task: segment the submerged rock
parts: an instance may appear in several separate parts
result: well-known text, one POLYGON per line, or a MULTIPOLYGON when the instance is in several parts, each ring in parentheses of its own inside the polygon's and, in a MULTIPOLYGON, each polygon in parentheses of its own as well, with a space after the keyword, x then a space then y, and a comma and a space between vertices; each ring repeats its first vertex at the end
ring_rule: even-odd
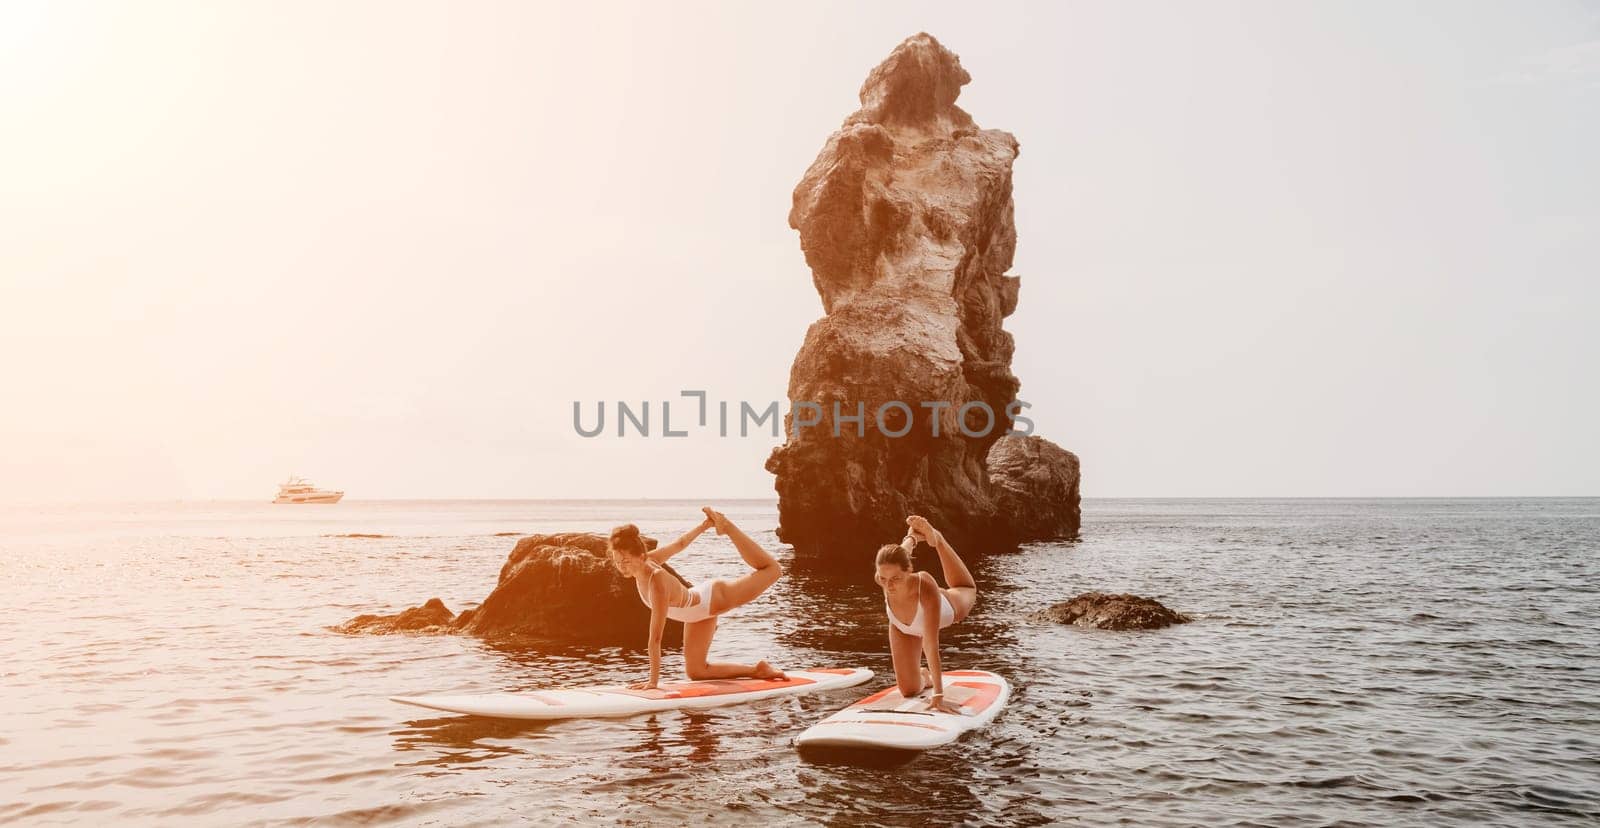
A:
POLYGON ((1023 465, 1060 459, 1040 449, 1008 454, 1000 479, 1016 483, 997 489, 988 467, 992 447, 1011 429, 1020 382, 1010 369, 1014 345, 1001 323, 1017 306, 1020 278, 1008 274, 1016 244, 1012 195, 1012 164, 1018 154, 1017 140, 1006 131, 981 129, 954 102, 969 77, 956 55, 925 33, 903 41, 868 77, 860 92, 861 107, 831 136, 794 191, 789 223, 797 231, 826 315, 811 325, 790 372, 788 438, 767 460, 779 496, 780 538, 803 552, 825 548, 837 557, 902 537, 906 514, 923 513, 960 548, 985 547, 1074 534, 1078 523, 1076 458, 1045 473, 1048 485, 1036 485, 1023 465), (818 424, 796 429, 796 415, 818 424))
MULTIPOLYGON (((396 632, 463 633, 493 640, 533 639, 600 646, 642 647, 646 640, 649 611, 640 601, 632 580, 617 573, 607 553, 607 536, 593 533, 556 533, 521 537, 501 568, 496 585, 482 603, 455 616, 436 598, 394 616, 362 615, 333 629, 348 633, 389 633, 396 632)), ((668 624, 662 643, 672 647, 681 642, 681 624, 668 624)), ((646 547, 653 549, 658 542, 645 537, 646 547)))
POLYGON ((363 614, 333 628, 337 631, 349 634, 363 633, 368 634, 418 633, 435 634, 450 632, 455 616, 436 596, 418 607, 413 607, 393 615, 363 614))
POLYGON ((1157 629, 1188 622, 1193 619, 1172 610, 1155 600, 1129 594, 1111 594, 1088 592, 1079 595, 1068 601, 1055 604, 1030 616, 1030 620, 1047 621, 1106 630, 1138 630, 1157 629))

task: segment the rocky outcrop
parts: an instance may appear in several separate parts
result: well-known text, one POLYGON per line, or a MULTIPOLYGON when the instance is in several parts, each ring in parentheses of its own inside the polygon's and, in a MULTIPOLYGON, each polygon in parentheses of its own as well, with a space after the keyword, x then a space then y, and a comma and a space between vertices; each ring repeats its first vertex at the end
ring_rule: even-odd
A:
POLYGON ((1079 461, 1076 455, 1041 437, 1015 435, 1003 437, 991 448, 987 460, 989 479, 997 513, 997 532, 1010 532, 1009 539, 1018 542, 1037 539, 1077 536, 1080 528, 1081 500, 1079 486, 1079 461))
MULTIPOLYGON (((870 73, 860 92, 861 107, 831 136, 795 190, 789 222, 797 231, 826 315, 811 325, 790 373, 788 439, 767 460, 780 498, 780 537, 803 553, 816 548, 844 554, 901 537, 907 513, 923 513, 960 547, 984 547, 1076 532, 1077 464, 1047 474, 1055 483, 1071 480, 1070 493, 1046 496, 1024 482, 998 493, 987 468, 991 449, 1011 428, 1020 383, 1010 369, 1014 340, 1001 323, 1018 305, 1019 278, 1008 274, 1016 244, 1012 195, 1012 165, 1019 152, 1016 139, 1005 131, 980 129, 954 102, 969 77, 956 55, 925 33, 907 39, 870 73)), ((1006 455, 1018 462, 1047 459, 1046 451, 1006 455)), ((1032 480, 1008 466, 1005 479, 1032 480)))
POLYGON ((1068 601, 1059 603, 1030 616, 1031 620, 1053 622, 1106 630, 1149 630, 1190 622, 1191 618, 1172 610, 1155 600, 1129 594, 1110 594, 1091 592, 1081 594, 1068 601))
MULTIPOLYGON (((498 641, 539 640, 588 645, 642 647, 646 640, 649 611, 639 599, 633 581, 619 574, 608 559, 606 535, 587 533, 563 533, 528 536, 520 539, 501 568, 496 585, 480 605, 453 616, 438 598, 393 616, 362 615, 332 629, 347 633, 462 633, 498 641)), ((676 646, 681 643, 681 624, 667 624, 663 645, 676 646)), ((646 537, 646 546, 653 549, 658 542, 646 537)))
MULTIPOLYGON (((650 612, 640 601, 633 581, 619 574, 609 559, 605 535, 585 533, 550 534, 521 538, 503 566, 496 587, 478 607, 458 621, 459 630, 482 637, 529 637, 556 638, 571 643, 644 646, 650 612)), ((668 623, 664 643, 674 644, 681 633, 681 625, 668 623)), ((648 549, 657 546, 655 539, 645 539, 648 549)))

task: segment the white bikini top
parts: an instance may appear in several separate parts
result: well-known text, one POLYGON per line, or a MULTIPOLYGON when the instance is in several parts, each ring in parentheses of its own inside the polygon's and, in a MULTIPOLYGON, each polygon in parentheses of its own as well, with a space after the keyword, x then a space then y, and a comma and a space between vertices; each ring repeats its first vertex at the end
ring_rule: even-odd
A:
MULTIPOLYGON (((923 636, 923 606, 919 596, 916 605, 916 613, 909 624, 902 624, 895 615, 886 596, 885 601, 886 612, 892 625, 905 634, 918 637, 923 636)), ((953 608, 946 594, 940 589, 939 596, 941 607, 938 627, 942 629, 951 626, 954 622, 953 608)))
MULTIPOLYGON (((692 615, 696 613, 686 612, 698 607, 704 599, 697 591, 686 587, 687 604, 679 606, 669 604, 666 611, 669 618, 676 620, 684 620, 675 616, 675 610, 680 615, 692 615)), ((645 591, 644 587, 635 579, 636 590, 643 604, 647 607, 653 608, 649 595, 645 591)), ((663 569, 656 569, 652 574, 650 580, 666 571, 663 569)))

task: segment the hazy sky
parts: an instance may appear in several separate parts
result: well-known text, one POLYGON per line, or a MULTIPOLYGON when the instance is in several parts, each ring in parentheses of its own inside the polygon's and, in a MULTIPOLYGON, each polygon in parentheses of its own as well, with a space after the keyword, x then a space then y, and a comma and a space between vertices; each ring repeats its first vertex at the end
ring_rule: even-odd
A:
POLYGON ((1039 432, 1081 455, 1087 496, 1600 495, 1600 162, 1600 3, 962 3, 602 4, 326 2, 6 2, 0 17, 0 499, 266 498, 290 471, 361 497, 770 496, 769 438, 579 439, 571 426, 572 401, 660 399, 701 387, 715 400, 781 400, 792 358, 821 307, 787 217, 793 185, 856 100, 864 74, 906 36, 925 29, 958 53, 973 79, 959 101, 983 126, 1013 131, 1023 147, 1015 169, 1021 307, 1006 323, 1017 339, 1016 370, 1039 432))

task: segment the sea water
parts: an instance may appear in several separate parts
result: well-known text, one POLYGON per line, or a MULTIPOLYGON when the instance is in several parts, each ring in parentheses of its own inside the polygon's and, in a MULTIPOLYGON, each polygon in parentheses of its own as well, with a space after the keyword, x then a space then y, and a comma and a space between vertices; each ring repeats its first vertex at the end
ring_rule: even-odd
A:
MULTIPOLYGON (((630 520, 663 540, 697 523, 699 501, 348 501, 334 506, 192 503, 0 508, 0 822, 238 825, 361 822, 494 825, 508 822, 890 824, 1405 825, 1596 824, 1600 799, 1600 499, 1505 500, 1087 500, 1081 541, 1032 545, 1014 554, 970 557, 982 592, 973 616, 944 634, 944 664, 1002 672, 1016 691, 996 722, 954 745, 902 761, 803 758, 789 742, 797 732, 890 679, 882 600, 867 562, 839 573, 792 565, 773 591, 721 621, 712 656, 790 666, 868 665, 880 678, 855 690, 616 720, 531 723, 434 714, 387 701, 388 695, 480 692, 640 680, 647 674, 642 650, 492 646, 468 637, 342 636, 326 629, 359 613, 395 611, 437 595, 456 611, 486 597, 517 533, 594 530, 630 520), (1153 596, 1196 621, 1158 632, 1101 632, 1028 621, 1027 614, 1089 589, 1153 596)), ((727 541, 708 533, 674 561, 692 579, 737 575, 743 566, 727 541)), ((772 534, 777 512, 771 501, 714 502, 790 563, 772 534)))

